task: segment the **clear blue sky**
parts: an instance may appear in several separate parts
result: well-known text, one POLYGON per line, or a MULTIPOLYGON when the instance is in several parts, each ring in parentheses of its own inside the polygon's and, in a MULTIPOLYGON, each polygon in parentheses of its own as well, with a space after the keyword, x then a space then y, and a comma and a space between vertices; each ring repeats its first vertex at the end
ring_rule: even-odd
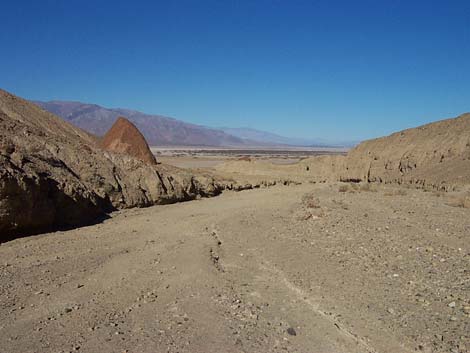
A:
POLYGON ((212 126, 247 126, 298 137, 320 137, 336 140, 354 140, 384 135, 394 131, 470 111, 470 1, 354 0, 343 1, 257 0, 233 1, 226 0, 160 1, 18 1, 3 1, 0 12, 0 87, 26 98, 44 100, 77 100, 112 107, 122 107, 171 116, 187 121, 212 126))

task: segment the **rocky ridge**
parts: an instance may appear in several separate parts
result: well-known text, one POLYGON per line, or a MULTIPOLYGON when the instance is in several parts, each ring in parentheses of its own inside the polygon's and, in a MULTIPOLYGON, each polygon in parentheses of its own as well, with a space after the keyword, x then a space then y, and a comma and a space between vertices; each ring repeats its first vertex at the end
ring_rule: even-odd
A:
POLYGON ((466 113, 452 119, 448 119, 395 133, 389 136, 363 142, 349 152, 345 161, 345 166, 340 175, 340 180, 407 184, 411 184, 420 187, 450 191, 462 186, 470 184, 470 114, 466 113))
POLYGON ((273 165, 269 162, 245 160, 231 162, 218 166, 214 174, 186 170, 166 165, 157 165, 142 135, 130 122, 120 119, 103 141, 43 110, 32 103, 0 90, 0 203, 0 240, 12 234, 29 234, 53 227, 67 227, 85 224, 107 215, 112 210, 131 207, 142 207, 193 199, 199 196, 211 196, 220 193, 222 189, 241 190, 277 184, 292 184, 334 181, 396 183, 449 191, 470 186, 470 114, 464 114, 454 119, 449 119, 396 133, 389 136, 364 142, 349 152, 347 156, 324 156, 309 158, 292 165, 273 165))
POLYGON ((0 89, 0 183, 0 241, 18 233, 22 235, 41 231, 53 227, 68 227, 86 224, 115 209, 133 207, 141 207, 192 199, 198 196, 211 196, 219 193, 221 188, 212 177, 199 173, 198 175, 173 167, 161 165, 151 165, 129 156, 102 150, 94 137, 25 100, 0 89))
POLYGON ((447 191, 456 191, 470 187, 470 113, 455 118, 440 121, 395 133, 389 136, 366 141, 349 151, 346 156, 340 155, 318 156, 307 158, 295 164, 283 165, 275 165, 268 161, 246 160, 233 161, 219 165, 215 169, 220 172, 232 175, 235 179, 244 177, 254 181, 258 180, 289 179, 302 183, 307 182, 365 182, 391 184, 402 184, 420 188, 447 191))

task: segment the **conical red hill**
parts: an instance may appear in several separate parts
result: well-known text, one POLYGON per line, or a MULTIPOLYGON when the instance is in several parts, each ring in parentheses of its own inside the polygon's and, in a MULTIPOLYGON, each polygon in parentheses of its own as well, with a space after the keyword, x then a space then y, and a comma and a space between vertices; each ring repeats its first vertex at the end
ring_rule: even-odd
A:
POLYGON ((102 147, 106 150, 117 153, 124 153, 141 160, 149 164, 156 164, 156 160, 149 147, 144 137, 134 124, 125 118, 119 117, 114 124, 105 135, 102 141, 102 147))

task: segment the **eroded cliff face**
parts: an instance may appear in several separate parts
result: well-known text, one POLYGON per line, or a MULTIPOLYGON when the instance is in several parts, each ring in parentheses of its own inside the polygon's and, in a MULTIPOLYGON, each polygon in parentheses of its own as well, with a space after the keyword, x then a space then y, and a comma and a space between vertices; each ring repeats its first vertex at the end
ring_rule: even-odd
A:
POLYGON ((345 156, 340 155, 318 156, 305 159, 296 164, 278 166, 266 161, 235 161, 225 163, 215 168, 220 171, 231 174, 235 178, 239 175, 257 176, 267 178, 277 177, 302 182, 342 181, 347 182, 378 182, 383 183, 406 184, 422 188, 450 191, 462 188, 470 188, 470 114, 466 113, 456 118, 444 120, 395 133, 389 136, 362 142, 345 156))
MULTIPOLYGON (((22 99, 0 90, 0 241, 17 234, 21 235, 39 232, 50 228, 70 227, 89 223, 117 208, 140 207, 194 199, 199 196, 211 196, 219 194, 227 181, 216 181, 212 176, 163 165, 156 165, 125 154, 103 150, 95 137, 22 99)), ((396 133, 390 136, 364 142, 349 152, 347 156, 325 156, 307 159, 294 166, 275 166, 245 161, 235 163, 244 163, 243 168, 237 164, 235 169, 225 166, 218 169, 236 177, 239 169, 268 181, 273 175, 288 180, 297 175, 303 181, 360 181, 415 184, 420 187, 448 190, 470 185, 470 113, 453 118, 396 133)))
POLYGON ((210 196, 220 193, 220 188, 211 177, 201 174, 197 175, 172 167, 160 165, 152 165, 132 157, 102 150, 94 137, 30 103, 6 92, 0 90, 0 240, 15 234, 26 234, 38 232, 50 228, 75 226, 88 223, 116 208, 137 207, 188 200, 199 196, 210 196))
POLYGON ((445 190, 451 190, 457 187, 470 184, 470 114, 466 113, 454 119, 449 119, 402 131, 383 138, 366 141, 360 144, 348 153, 344 169, 339 176, 342 181, 363 181, 408 184, 445 190))

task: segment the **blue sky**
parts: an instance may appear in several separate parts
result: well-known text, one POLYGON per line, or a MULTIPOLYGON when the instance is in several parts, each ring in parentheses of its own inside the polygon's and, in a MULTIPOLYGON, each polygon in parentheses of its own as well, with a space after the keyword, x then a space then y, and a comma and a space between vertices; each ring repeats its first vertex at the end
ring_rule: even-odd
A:
POLYGON ((254 0, 238 1, 206 0, 140 1, 5 1, 0 12, 0 87, 25 98, 43 100, 75 100, 94 103, 109 107, 122 107, 175 117, 182 120, 210 126, 252 127, 294 137, 318 137, 333 140, 355 140, 385 135, 394 131, 470 111, 470 1, 397 1, 393 0, 347 1, 254 0))

